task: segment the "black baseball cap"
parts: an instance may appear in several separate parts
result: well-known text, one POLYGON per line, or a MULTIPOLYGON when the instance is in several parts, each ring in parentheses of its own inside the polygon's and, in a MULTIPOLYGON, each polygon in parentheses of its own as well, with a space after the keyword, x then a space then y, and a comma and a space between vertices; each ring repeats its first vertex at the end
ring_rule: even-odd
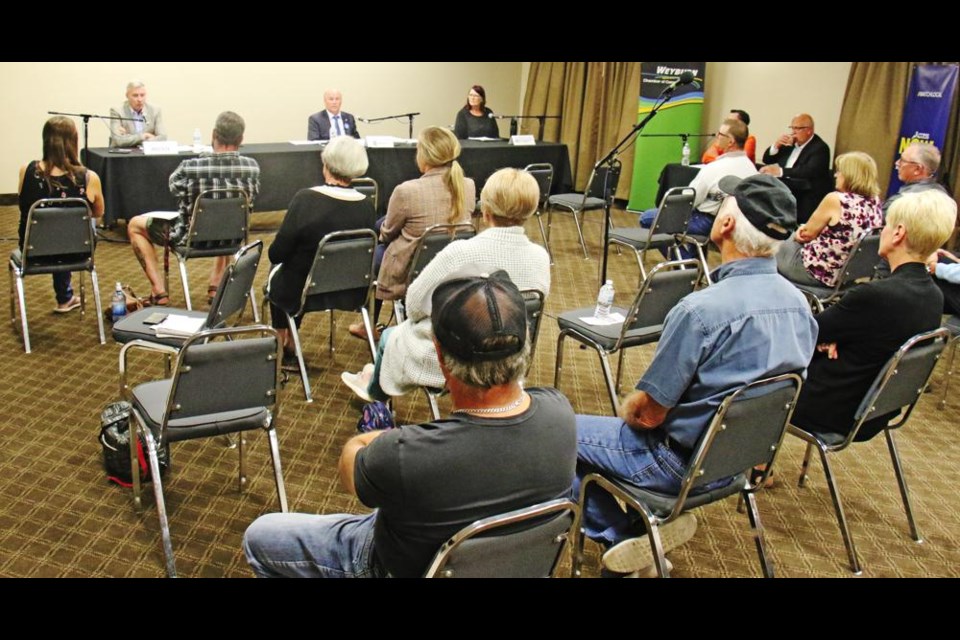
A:
POLYGON ((797 227, 797 208, 796 199, 780 179, 766 174, 758 174, 745 178, 734 176, 726 176, 720 180, 718 186, 724 193, 735 198, 739 209, 755 228, 769 237, 778 240, 787 240, 797 227))
POLYGON ((525 302, 519 290, 504 270, 498 270, 487 276, 459 278, 441 283, 432 293, 432 312, 431 317, 434 336, 444 349, 464 362, 482 362, 502 359, 523 351, 527 338, 527 319, 525 302))

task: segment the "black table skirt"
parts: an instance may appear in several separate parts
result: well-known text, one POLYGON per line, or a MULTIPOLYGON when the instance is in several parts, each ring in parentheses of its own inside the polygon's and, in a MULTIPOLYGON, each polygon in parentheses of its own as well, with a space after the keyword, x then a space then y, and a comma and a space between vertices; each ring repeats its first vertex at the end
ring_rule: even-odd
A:
MULTIPOLYGON (((106 148, 91 148, 85 164, 101 176, 106 207, 104 222, 109 226, 117 221, 155 210, 175 210, 178 202, 169 192, 168 178, 182 160, 195 154, 145 156, 139 149, 127 154, 112 153, 106 148)), ((244 144, 239 152, 257 160, 261 168, 261 192, 255 202, 255 211, 284 211, 297 190, 322 183, 320 148, 313 145, 293 145, 288 143, 244 144)), ((462 141, 463 150, 460 160, 466 174, 477 182, 478 193, 489 176, 499 168, 512 167, 521 168, 534 162, 550 162, 555 170, 552 193, 561 193, 571 190, 572 181, 569 157, 566 145, 551 143, 514 147, 505 142, 486 142, 462 141)), ((420 176, 415 161, 415 146, 387 148, 371 148, 367 150, 370 161, 368 176, 376 179, 380 187, 379 215, 385 214, 390 195, 397 184, 420 176)))

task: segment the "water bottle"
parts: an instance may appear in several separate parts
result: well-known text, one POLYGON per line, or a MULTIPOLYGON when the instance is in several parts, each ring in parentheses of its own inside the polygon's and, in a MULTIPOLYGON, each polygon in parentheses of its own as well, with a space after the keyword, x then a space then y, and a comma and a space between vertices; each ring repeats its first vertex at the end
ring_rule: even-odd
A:
POLYGON ((115 291, 112 298, 111 305, 111 309, 112 321, 115 323, 127 314, 126 297, 122 289, 122 284, 117 281, 115 291))
POLYGON ((687 140, 685 138, 683 142, 681 164, 684 166, 690 166, 690 156, 691 152, 690 147, 687 140))
POLYGON ((600 319, 604 319, 608 317, 615 298, 615 289, 612 280, 607 280, 605 284, 600 289, 597 300, 594 317, 600 319))
POLYGON ((202 136, 200 128, 195 128, 193 135, 193 149, 194 153, 201 153, 203 145, 202 142, 202 136))

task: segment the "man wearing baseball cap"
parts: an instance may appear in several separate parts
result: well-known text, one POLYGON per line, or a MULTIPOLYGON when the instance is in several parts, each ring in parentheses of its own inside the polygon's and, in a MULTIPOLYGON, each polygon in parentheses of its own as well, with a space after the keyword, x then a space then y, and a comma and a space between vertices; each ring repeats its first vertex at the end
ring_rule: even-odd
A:
POLYGON ((525 304, 520 292, 503 270, 487 276, 452 279, 437 286, 432 296, 431 320, 440 365, 455 408, 448 419, 359 435, 345 443, 338 467, 343 488, 375 511, 364 515, 267 514, 257 520, 247 529, 243 545, 249 563, 259 577, 416 577, 422 575, 440 546, 461 528, 480 519, 571 494, 576 462, 576 431, 573 411, 565 397, 554 389, 522 388, 520 380, 528 368, 530 355, 525 304))
MULTIPOLYGON (((667 316, 654 358, 633 392, 622 402, 620 418, 577 415, 578 449, 577 479, 595 470, 664 494, 677 495, 691 455, 724 397, 745 384, 779 374, 804 371, 814 351, 818 329, 803 294, 776 272, 775 254, 779 245, 796 227, 796 200, 778 179, 762 174, 742 179, 730 176, 719 181, 720 188, 727 195, 717 213, 709 237, 720 248, 721 264, 711 275, 713 285, 686 296, 667 316)), ((605 570, 614 574, 651 573, 653 561, 643 519, 634 513, 624 513, 611 496, 599 490, 588 495, 583 518, 588 536, 608 548, 602 559, 605 570)), ((696 531, 696 518, 688 512, 660 529, 665 552, 687 541, 696 531)), ((727 478, 702 488, 707 491, 730 482, 727 478)))

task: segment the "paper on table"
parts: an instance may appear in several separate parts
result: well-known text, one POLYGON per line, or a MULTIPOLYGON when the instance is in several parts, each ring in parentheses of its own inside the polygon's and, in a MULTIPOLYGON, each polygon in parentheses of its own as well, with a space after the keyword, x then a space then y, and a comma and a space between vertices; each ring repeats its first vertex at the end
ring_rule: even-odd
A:
POLYGON ((321 145, 327 142, 323 140, 290 140, 289 143, 295 145, 321 145))
POLYGON ((173 314, 171 313, 160 323, 154 326, 153 330, 158 337, 188 337, 198 332, 204 324, 206 318, 202 317, 195 317, 173 314))
POLYGON ((470 137, 467 139, 471 140, 476 141, 500 141, 500 138, 486 137, 470 137))
POLYGON ((621 324, 625 321, 625 317, 620 312, 612 312, 605 318, 597 318, 593 316, 581 317, 580 320, 589 325, 600 326, 605 326, 617 324, 621 324))

